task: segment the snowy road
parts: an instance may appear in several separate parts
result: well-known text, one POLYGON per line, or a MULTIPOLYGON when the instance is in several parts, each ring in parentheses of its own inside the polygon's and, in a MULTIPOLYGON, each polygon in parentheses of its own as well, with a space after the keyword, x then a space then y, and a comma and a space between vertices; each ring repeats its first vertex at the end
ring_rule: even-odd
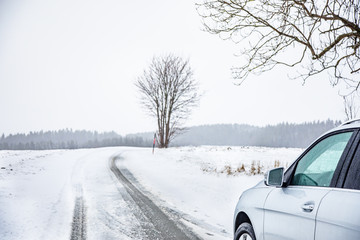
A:
POLYGON ((141 223, 143 231, 146 233, 147 239, 160 239, 168 240, 175 239, 191 240, 200 239, 182 224, 174 218, 172 219, 167 215, 157 206, 132 183, 125 175, 126 173, 131 176, 127 169, 123 168, 119 169, 116 164, 116 162, 119 157, 112 157, 110 160, 110 168, 117 178, 125 188, 127 192, 132 199, 126 198, 129 205, 136 204, 141 211, 136 215, 143 215, 138 217, 138 219, 141 223), (146 221, 144 222, 144 218, 146 221))
MULTIPOLYGON (((180 222, 178 215, 169 212, 165 213, 148 197, 135 186, 136 180, 126 167, 119 168, 115 163, 122 158, 118 155, 114 155, 109 158, 109 168, 118 181, 112 182, 118 186, 118 190, 117 202, 121 201, 125 204, 122 210, 118 208, 118 214, 108 215, 108 210, 101 212, 97 212, 98 224, 105 223, 109 229, 113 223, 118 226, 120 223, 128 229, 118 228, 118 234, 114 228, 113 237, 122 235, 130 238, 146 240, 151 240, 155 239, 160 240, 199 240, 200 238, 180 222), (134 219, 129 222, 124 220, 120 211, 127 212, 134 219), (111 222, 107 219, 111 217, 111 222)), ((81 182, 75 185, 75 203, 70 240, 83 240, 87 239, 87 231, 86 222, 92 220, 87 218, 87 211, 86 198, 83 192, 83 184, 86 188, 87 181, 83 176, 81 182)), ((89 165, 83 164, 88 161, 86 157, 86 162, 81 163, 78 167, 77 171, 90 171, 89 166, 94 167, 93 163, 89 165)), ((104 201, 103 196, 97 200, 104 201)), ((106 238, 112 238, 108 234, 106 238)), ((91 239, 94 234, 90 234, 91 239)))
POLYGON ((157 240, 174 239, 194 240, 201 239, 180 221, 179 216, 156 205, 148 196, 139 189, 139 184, 130 171, 120 164, 116 164, 120 159, 119 155, 124 151, 116 151, 109 149, 105 149, 102 151, 95 151, 88 155, 78 160, 73 170, 72 179, 72 183, 74 195, 74 210, 72 223, 70 240, 101 239, 137 239, 146 240, 159 239, 157 240))

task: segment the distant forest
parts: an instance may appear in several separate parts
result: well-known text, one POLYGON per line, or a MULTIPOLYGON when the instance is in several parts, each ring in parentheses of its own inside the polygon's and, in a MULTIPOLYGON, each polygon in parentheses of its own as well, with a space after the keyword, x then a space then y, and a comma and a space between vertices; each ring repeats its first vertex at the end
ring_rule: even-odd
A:
POLYGON ((67 130, 31 132, 28 134, 18 134, 5 136, 4 133, 0 139, 0 150, 34 150, 57 149, 67 149, 90 148, 117 146, 134 146, 145 147, 151 145, 145 143, 142 137, 135 136, 127 137, 123 137, 114 132, 99 133, 95 131, 76 131, 65 129, 67 130))
POLYGON ((245 146, 287 147, 297 147, 304 148, 308 146, 322 134, 342 123, 339 121, 326 120, 328 121, 321 121, 298 124, 283 123, 275 125, 270 125, 263 127, 259 127, 247 125, 231 124, 225 124, 202 126, 192 127, 185 133, 174 140, 173 145, 181 146, 182 145, 222 145, 245 146))
MULTIPOLYGON (((275 125, 260 127, 242 124, 222 124, 198 126, 189 128, 186 132, 176 138, 171 145, 171 147, 193 145, 191 146, 208 145, 235 146, 255 146, 278 147, 298 147, 302 148, 306 147, 319 136, 326 131, 340 125, 339 121, 326 120, 328 121, 321 121, 298 124, 283 123, 275 125)), ((114 132, 109 132, 101 133, 90 131, 75 131, 67 129, 58 131, 49 131, 31 132, 27 134, 2 135, 0 139, 0 150, 34 150, 57 149, 67 149, 90 148, 118 146, 152 147, 152 143, 153 133, 147 133, 129 134, 124 137, 114 132)))

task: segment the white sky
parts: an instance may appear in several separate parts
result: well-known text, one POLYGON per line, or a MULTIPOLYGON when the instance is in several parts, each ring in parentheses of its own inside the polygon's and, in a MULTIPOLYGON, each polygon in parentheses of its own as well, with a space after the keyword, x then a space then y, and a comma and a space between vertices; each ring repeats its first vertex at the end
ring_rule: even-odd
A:
POLYGON ((306 121, 333 119, 344 120, 344 115, 342 98, 338 96, 338 88, 331 87, 326 75, 313 78, 303 86, 301 81, 288 80, 288 75, 296 70, 275 68, 272 72, 249 78, 240 86, 235 86, 229 69, 242 60, 233 55, 241 46, 202 31, 201 19, 197 14, 193 1, 175 0, 130 1, 114 0, 0 0, 0 133, 11 133, 70 128, 103 131, 114 131, 123 134, 146 131, 154 131, 156 127, 154 119, 147 115, 140 106, 134 82, 147 66, 154 55, 173 53, 189 59, 203 94, 199 107, 195 109, 191 117, 187 122, 187 126, 218 123, 247 123, 255 125, 274 124, 287 121, 299 123, 306 121))

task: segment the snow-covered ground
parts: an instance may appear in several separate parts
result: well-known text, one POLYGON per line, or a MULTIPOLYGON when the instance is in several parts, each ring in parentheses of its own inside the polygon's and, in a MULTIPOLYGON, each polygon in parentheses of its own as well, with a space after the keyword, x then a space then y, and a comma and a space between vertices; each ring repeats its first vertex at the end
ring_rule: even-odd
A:
POLYGON ((238 198, 242 192, 263 179, 263 172, 279 164, 286 167, 301 153, 300 149, 246 147, 229 147, 206 146, 202 147, 187 147, 164 149, 155 149, 155 155, 150 148, 127 148, 123 147, 92 149, 41 151, 0 151, 0 239, 70 239, 76 196, 82 195, 86 208, 87 239, 141 239, 143 235, 137 231, 141 224, 133 214, 133 210, 122 197, 124 190, 109 168, 109 158, 119 155, 118 168, 128 169, 137 180, 135 185, 166 211, 171 210, 183 218, 182 222, 204 239, 231 239, 233 211, 238 198))
POLYGON ((75 169, 83 157, 95 151, 93 150, 80 150, 72 151, 57 150, 53 151, 0 151, 0 192, 0 239, 68 239, 70 235, 70 230, 73 212, 74 203, 74 185, 75 169))

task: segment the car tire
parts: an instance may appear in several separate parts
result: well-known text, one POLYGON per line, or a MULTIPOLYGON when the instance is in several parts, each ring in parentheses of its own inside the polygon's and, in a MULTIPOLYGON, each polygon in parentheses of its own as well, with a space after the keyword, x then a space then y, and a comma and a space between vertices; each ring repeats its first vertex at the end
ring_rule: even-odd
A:
POLYGON ((254 230, 251 224, 247 223, 242 223, 237 229, 235 233, 234 240, 256 240, 254 230))

